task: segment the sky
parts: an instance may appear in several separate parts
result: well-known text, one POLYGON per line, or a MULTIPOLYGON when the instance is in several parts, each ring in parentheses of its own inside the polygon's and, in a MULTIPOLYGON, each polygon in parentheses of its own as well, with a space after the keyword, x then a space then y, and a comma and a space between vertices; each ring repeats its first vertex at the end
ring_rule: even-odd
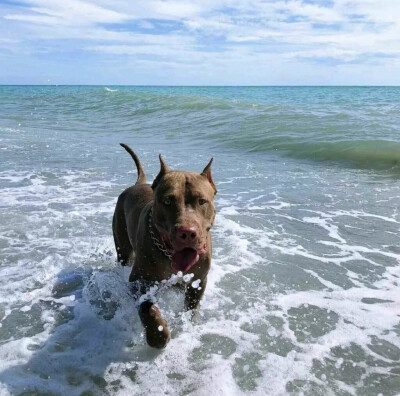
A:
POLYGON ((400 0, 141 0, 0 0, 0 84, 83 84, 116 85, 400 85, 400 0))

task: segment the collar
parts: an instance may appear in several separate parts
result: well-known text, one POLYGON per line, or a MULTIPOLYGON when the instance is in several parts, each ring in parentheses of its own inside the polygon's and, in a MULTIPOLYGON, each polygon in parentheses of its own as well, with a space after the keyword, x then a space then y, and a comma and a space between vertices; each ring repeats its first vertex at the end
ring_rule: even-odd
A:
POLYGON ((172 256, 169 252, 164 243, 159 240, 156 235, 154 231, 152 223, 153 223, 152 218, 153 220, 153 207, 152 207, 149 212, 149 217, 148 224, 150 236, 154 245, 171 261, 172 261, 172 256))

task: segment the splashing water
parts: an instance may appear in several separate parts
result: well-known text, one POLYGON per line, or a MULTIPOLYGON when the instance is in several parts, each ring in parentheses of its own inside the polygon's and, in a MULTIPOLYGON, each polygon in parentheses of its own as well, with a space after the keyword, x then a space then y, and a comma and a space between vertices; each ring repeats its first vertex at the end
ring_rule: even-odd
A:
POLYGON ((399 201, 400 187, 397 169, 400 89, 388 88, 145 88, 118 87, 118 91, 97 87, 0 87, 0 394, 123 395, 173 394, 186 395, 395 395, 400 393, 399 201), (192 320, 183 309, 183 292, 169 286, 177 280, 201 288, 197 280, 183 274, 152 291, 172 331, 172 340, 164 351, 147 348, 128 277, 130 268, 122 268, 116 263, 110 223, 118 194, 135 180, 134 164, 117 143, 128 142, 138 154, 151 180, 158 172, 158 152, 162 153, 171 169, 202 170, 210 156, 214 156, 213 175, 218 184, 217 217, 213 232, 213 263, 201 309, 192 320))

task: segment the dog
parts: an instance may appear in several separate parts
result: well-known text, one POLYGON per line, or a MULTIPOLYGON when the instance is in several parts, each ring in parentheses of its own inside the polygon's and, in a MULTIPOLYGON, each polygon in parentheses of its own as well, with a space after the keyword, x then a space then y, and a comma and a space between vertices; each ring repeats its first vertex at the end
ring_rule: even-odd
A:
MULTIPOLYGON (((185 292, 185 306, 188 311, 198 308, 207 284, 207 276, 211 264, 212 246, 210 230, 214 222, 216 211, 213 199, 217 191, 211 172, 212 158, 201 173, 170 170, 160 154, 160 171, 151 185, 146 183, 146 176, 139 159, 128 145, 121 143, 122 147, 130 154, 136 166, 138 175, 136 183, 122 192, 118 199, 113 218, 113 234, 118 260, 123 266, 133 261, 132 270, 128 281, 143 284, 142 293, 146 291, 149 286, 170 278, 174 274, 181 276, 192 274, 193 283, 187 286, 185 292)), ((145 299, 139 306, 139 316, 145 330, 148 345, 155 348, 164 348, 170 340, 170 330, 159 309, 152 301, 145 299)))

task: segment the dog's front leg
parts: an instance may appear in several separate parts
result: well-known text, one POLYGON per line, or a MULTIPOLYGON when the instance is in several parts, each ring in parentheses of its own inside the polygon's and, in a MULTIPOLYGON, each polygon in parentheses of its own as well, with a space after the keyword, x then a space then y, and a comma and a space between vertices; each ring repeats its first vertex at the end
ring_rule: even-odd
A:
POLYGON ((162 318, 161 313, 158 307, 152 302, 147 300, 140 304, 139 310, 139 314, 142 324, 145 328, 146 338, 148 345, 155 348, 164 348, 170 340, 170 332, 166 321, 162 318))
POLYGON ((207 282, 207 278, 206 277, 200 281, 196 280, 192 282, 187 286, 185 296, 185 306, 187 310, 191 310, 199 308, 200 301, 204 293, 206 286, 207 282))

